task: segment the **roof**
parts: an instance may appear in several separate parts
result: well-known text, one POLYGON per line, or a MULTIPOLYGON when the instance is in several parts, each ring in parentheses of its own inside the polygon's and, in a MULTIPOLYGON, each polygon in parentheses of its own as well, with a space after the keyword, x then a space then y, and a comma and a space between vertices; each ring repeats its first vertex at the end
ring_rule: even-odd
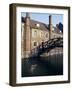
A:
MULTIPOLYGON (((49 25, 46 24, 35 20, 30 19, 30 27, 36 29, 44 30, 45 31, 49 31, 49 25), (41 25, 38 27, 35 25, 37 24, 41 25)), ((61 34, 63 33, 57 32, 56 27, 53 26, 54 30, 53 33, 61 34)), ((25 23, 25 16, 24 18, 23 16, 21 21, 25 23)))
MULTIPOLYGON (((45 31, 49 31, 48 26, 48 25, 38 21, 30 19, 30 26, 31 28, 40 29, 45 31), (37 24, 41 25, 38 27, 35 25, 37 24)), ((24 22, 25 24, 25 19, 26 18, 22 17, 22 22, 24 22)))
POLYGON ((49 31, 48 27, 49 26, 45 24, 38 21, 32 20, 31 19, 31 24, 30 22, 31 28, 33 28, 37 29, 37 28, 45 31, 49 31), (38 24, 41 26, 37 27, 37 25, 38 24))

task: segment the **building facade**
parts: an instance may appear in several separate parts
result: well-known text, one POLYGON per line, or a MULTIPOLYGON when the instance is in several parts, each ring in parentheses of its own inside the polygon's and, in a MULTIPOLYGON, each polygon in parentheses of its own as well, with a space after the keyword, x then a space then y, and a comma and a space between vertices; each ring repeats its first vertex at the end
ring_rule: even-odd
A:
MULTIPOLYGON (((33 20, 30 18, 30 14, 28 13, 26 13, 26 17, 22 17, 21 30, 21 57, 24 58, 29 57, 30 54, 32 49, 36 48, 38 46, 43 42, 45 42, 49 40, 50 39, 58 37, 63 37, 63 33, 57 28, 55 28, 52 24, 52 17, 50 14, 49 19, 49 25, 47 25, 44 23, 37 21, 33 20)), ((51 51, 52 53, 54 52, 52 51, 51 51)))

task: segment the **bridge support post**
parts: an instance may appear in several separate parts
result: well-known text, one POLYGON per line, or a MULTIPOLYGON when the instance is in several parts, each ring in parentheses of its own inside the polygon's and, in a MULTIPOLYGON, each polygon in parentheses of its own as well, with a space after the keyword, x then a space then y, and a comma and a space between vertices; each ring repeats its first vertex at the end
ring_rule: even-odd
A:
POLYGON ((49 39, 53 38, 52 37, 52 16, 50 14, 49 19, 49 39))
POLYGON ((29 57, 31 48, 31 37, 30 24, 30 17, 29 13, 26 13, 25 21, 24 30, 24 58, 25 58, 29 57))
MULTIPOLYGON (((53 38, 52 37, 52 16, 50 14, 49 19, 49 39, 53 38)), ((51 56, 51 55, 50 51, 49 54, 49 60, 51 56)))

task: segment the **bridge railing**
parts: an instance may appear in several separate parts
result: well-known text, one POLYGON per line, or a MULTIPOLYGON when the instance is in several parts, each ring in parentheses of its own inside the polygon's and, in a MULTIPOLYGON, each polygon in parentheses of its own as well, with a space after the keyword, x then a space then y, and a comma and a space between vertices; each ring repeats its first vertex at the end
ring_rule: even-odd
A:
POLYGON ((30 56, 31 56, 34 55, 32 56, 40 54, 46 50, 46 48, 49 52, 50 50, 51 49, 55 47, 63 47, 63 38, 59 37, 60 38, 54 38, 49 40, 45 42, 43 42, 38 46, 35 48, 31 50, 31 52, 30 56))

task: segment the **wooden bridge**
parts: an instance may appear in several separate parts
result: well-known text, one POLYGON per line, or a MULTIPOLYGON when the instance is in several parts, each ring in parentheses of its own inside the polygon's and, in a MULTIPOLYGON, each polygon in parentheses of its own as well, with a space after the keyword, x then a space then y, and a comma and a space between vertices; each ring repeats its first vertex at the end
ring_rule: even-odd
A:
POLYGON ((31 50, 30 58, 31 57, 37 57, 41 55, 42 53, 47 52, 48 52, 53 49, 57 47, 63 47, 63 38, 59 37, 58 38, 54 38, 49 40, 45 42, 41 42, 43 43, 41 44, 35 48, 31 50))

